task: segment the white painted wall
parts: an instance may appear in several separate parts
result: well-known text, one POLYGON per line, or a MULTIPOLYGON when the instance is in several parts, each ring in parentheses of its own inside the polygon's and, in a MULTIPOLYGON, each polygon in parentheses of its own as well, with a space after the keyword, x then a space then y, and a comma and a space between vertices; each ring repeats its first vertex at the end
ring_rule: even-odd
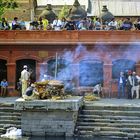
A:
MULTIPOLYGON (((100 8, 101 10, 103 5, 107 5, 108 8, 111 13, 116 16, 122 16, 122 15, 126 16, 130 15, 128 16, 140 16, 140 0, 91 0, 92 4, 92 11, 91 15, 95 15, 98 16, 99 14, 99 6, 98 1, 100 1, 100 8)), ((55 5, 65 5, 63 4, 69 5, 73 5, 73 4, 75 0, 37 0, 38 4, 39 5, 37 6, 50 4, 55 5)), ((88 4, 88 0, 79 0, 80 5, 85 5, 86 9, 84 10, 87 10, 88 4)))
MULTIPOLYGON (((73 5, 73 4, 75 0, 37 0, 37 2, 38 6, 50 4, 55 5, 66 5, 64 4, 69 5, 73 5)), ((79 0, 80 5, 85 5, 86 9, 87 9, 88 4, 88 0, 79 0)))

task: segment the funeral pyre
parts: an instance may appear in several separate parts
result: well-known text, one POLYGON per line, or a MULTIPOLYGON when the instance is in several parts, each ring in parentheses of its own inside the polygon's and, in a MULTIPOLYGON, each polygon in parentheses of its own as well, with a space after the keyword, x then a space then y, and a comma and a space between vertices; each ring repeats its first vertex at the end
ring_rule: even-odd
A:
POLYGON ((63 99, 65 94, 64 93, 64 86, 63 82, 56 80, 45 80, 47 81, 37 82, 33 83, 35 84, 35 89, 39 94, 39 98, 42 99, 55 99, 53 98, 58 99, 63 99))

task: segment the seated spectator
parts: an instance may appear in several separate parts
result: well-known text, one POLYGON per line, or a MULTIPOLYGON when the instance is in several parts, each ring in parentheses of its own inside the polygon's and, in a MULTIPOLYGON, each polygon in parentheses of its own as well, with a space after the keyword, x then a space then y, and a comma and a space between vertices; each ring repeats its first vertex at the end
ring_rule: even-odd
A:
POLYGON ((53 30, 51 23, 49 22, 47 26, 47 30, 53 30))
POLYGON ((76 28, 75 22, 70 19, 68 19, 66 24, 64 28, 67 30, 75 30, 76 28))
POLYGON ((89 24, 86 18, 85 18, 81 20, 80 21, 80 22, 78 26, 78 29, 81 30, 88 30, 89 26, 88 28, 89 24))
POLYGON ((136 30, 140 30, 140 19, 139 17, 134 25, 136 30))
POLYGON ((67 22, 64 16, 61 21, 62 23, 61 29, 65 29, 64 28, 67 22))
POLYGON ((39 21, 38 23, 37 18, 34 18, 34 21, 33 21, 29 24, 33 27, 30 29, 34 30, 38 30, 39 28, 39 21))
POLYGON ((132 21, 131 23, 130 18, 126 18, 122 25, 123 26, 119 28, 122 30, 131 30, 133 26, 132 21))
POLYGON ((43 30, 47 30, 47 26, 49 25, 49 21, 44 17, 42 17, 42 20, 43 30))
POLYGON ((8 82, 7 83, 6 79, 3 79, 1 82, 1 96, 4 97, 5 97, 7 92, 8 82))
POLYGON ((53 29, 59 31, 57 30, 61 30, 62 26, 62 22, 59 18, 58 20, 58 17, 56 17, 53 22, 52 25, 53 29))
POLYGON ((101 26, 102 26, 99 18, 96 18, 96 22, 95 20, 94 25, 95 30, 101 30, 101 26))
POLYGON ((115 21, 114 17, 108 24, 108 30, 116 30, 117 28, 117 21, 115 21))
POLYGON ((5 18, 2 18, 1 26, 1 30, 9 30, 10 28, 10 26, 8 22, 5 18))
POLYGON ((22 30, 26 30, 25 20, 24 22, 23 18, 21 18, 20 23, 21 28, 22 30))
POLYGON ((12 30, 21 30, 21 26, 19 22, 18 23, 18 18, 16 17, 14 17, 14 20, 12 22, 12 30))
POLYGON ((43 24, 42 17, 39 17, 38 24, 39 24, 38 27, 39 30, 43 30, 43 24))

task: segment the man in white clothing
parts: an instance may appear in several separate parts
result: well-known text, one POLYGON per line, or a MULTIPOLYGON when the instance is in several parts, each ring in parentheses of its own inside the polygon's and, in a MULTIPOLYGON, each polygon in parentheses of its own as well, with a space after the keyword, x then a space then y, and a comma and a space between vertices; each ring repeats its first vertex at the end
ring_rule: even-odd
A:
POLYGON ((53 22, 52 26, 54 30, 59 31, 57 30, 61 30, 62 25, 62 21, 57 18, 59 17, 56 17, 56 18, 53 22))
POLYGON ((29 76, 29 72, 27 71, 27 67, 28 66, 24 65, 23 70, 21 73, 21 77, 22 89, 22 98, 23 96, 24 95, 26 90, 28 86, 29 76))
POLYGON ((136 76, 136 72, 133 72, 131 77, 130 75, 128 78, 128 79, 132 87, 131 91, 132 95, 132 99, 134 95, 135 90, 136 92, 136 98, 139 99, 139 86, 140 78, 137 74, 136 76))

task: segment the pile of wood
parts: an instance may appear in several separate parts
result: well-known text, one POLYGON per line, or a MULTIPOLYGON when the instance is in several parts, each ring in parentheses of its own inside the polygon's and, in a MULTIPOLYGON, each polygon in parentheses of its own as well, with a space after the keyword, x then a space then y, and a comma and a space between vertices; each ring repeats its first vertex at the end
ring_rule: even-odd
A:
POLYGON ((55 80, 48 80, 41 82, 37 82, 35 83, 37 90, 39 93, 41 99, 51 99, 53 96, 62 97, 64 96, 64 85, 61 81, 55 80))

